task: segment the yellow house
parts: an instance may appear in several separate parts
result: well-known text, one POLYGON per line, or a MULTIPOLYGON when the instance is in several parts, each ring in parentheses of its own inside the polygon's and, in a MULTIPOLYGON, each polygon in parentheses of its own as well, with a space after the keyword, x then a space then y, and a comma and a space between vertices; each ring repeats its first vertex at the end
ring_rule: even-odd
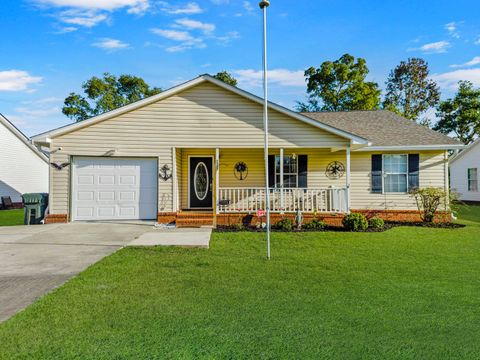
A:
MULTIPOLYGON (((33 139, 38 146, 47 147, 50 153, 50 194, 48 222, 100 220, 156 219, 160 222, 176 221, 178 225, 197 225, 242 218, 265 208, 264 197, 264 183, 262 99, 238 88, 226 84, 208 75, 202 76, 156 95, 93 118, 37 135, 33 139)), ((271 200, 270 208, 276 216, 291 216, 299 211, 307 216, 314 213, 325 218, 338 218, 350 211, 370 212, 385 217, 403 219, 417 216, 416 206, 408 191, 415 187, 433 186, 448 189, 448 150, 462 148, 461 143, 387 111, 361 111, 330 113, 297 113, 270 102, 269 155, 269 189, 271 200)))

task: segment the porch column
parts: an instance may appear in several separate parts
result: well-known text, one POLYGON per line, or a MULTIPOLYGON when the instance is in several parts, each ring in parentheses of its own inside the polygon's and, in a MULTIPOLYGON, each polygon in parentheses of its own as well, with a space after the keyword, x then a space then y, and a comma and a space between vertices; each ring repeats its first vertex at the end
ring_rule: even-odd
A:
POLYGON ((172 211, 174 212, 178 212, 178 189, 177 178, 178 180, 177 171, 177 164, 176 149, 174 146, 172 149, 172 192, 173 196, 172 201, 172 211))
POLYGON ((284 149, 280 147, 280 207, 281 213, 284 213, 284 174, 284 149))
POLYGON ((351 145, 349 144, 346 149, 346 210, 348 214, 350 211, 350 176, 351 168, 350 170, 351 154, 351 145))
POLYGON ((220 186, 219 177, 219 167, 220 149, 216 147, 215 156, 215 210, 216 214, 219 214, 219 184, 220 186))

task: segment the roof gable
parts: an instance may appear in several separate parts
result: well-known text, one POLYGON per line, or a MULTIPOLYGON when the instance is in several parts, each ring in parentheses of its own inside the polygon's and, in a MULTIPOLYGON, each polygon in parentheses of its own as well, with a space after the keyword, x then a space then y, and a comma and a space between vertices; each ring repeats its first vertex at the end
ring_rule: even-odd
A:
POLYGON ((30 142, 29 138, 25 135, 17 128, 5 117, 1 114, 0 115, 0 124, 2 125, 8 130, 21 142, 31 151, 35 153, 40 159, 48 163, 48 159, 47 156, 40 151, 30 142))
POLYGON ((479 150, 480 152, 480 138, 479 138, 469 145, 462 151, 450 159, 450 164, 451 164, 460 159, 465 155, 471 152, 472 151, 479 150))
MULTIPOLYGON (((208 82, 234 93, 259 104, 263 104, 263 99, 248 92, 227 84, 209 75, 203 75, 197 78, 150 97, 122 107, 98 116, 37 135, 33 137, 34 141, 40 142, 45 139, 54 138, 95 124, 121 115, 163 100, 205 82, 208 82)), ((274 103, 269 102, 269 108, 277 111, 297 120, 349 140, 354 144, 368 145, 367 139, 337 128, 333 126, 316 121, 308 117, 290 110, 274 103)))

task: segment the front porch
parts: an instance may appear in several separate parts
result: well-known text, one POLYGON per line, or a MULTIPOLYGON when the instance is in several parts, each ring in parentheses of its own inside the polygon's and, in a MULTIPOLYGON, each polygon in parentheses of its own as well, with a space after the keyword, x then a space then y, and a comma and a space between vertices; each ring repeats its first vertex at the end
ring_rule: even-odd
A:
MULTIPOLYGON (((178 226, 213 225, 221 218, 230 220, 245 215, 255 216, 259 210, 266 210, 265 191, 264 155, 262 148, 244 149, 195 149, 173 149, 173 168, 172 172, 173 196, 172 206, 178 226)), ((321 217, 347 213, 349 208, 350 148, 332 150, 328 148, 306 149, 293 149, 271 148, 269 152, 269 190, 270 200, 269 207, 273 218, 295 215, 299 210, 304 216, 316 214, 321 217), (336 176, 326 173, 332 163, 339 165, 343 170, 336 176)))

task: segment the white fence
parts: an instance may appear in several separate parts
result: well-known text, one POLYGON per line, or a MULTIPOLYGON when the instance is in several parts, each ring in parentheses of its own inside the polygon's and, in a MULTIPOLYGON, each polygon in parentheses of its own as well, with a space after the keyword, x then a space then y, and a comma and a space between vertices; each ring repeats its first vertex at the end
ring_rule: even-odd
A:
MULTIPOLYGON (((270 210, 273 212, 295 212, 299 210, 302 212, 334 212, 343 213, 347 211, 346 202, 346 188, 331 187, 327 188, 270 188, 270 210)), ((219 205, 218 212, 255 212, 258 210, 265 210, 265 188, 219 188, 219 199, 220 203, 229 201, 228 205, 219 205)))

